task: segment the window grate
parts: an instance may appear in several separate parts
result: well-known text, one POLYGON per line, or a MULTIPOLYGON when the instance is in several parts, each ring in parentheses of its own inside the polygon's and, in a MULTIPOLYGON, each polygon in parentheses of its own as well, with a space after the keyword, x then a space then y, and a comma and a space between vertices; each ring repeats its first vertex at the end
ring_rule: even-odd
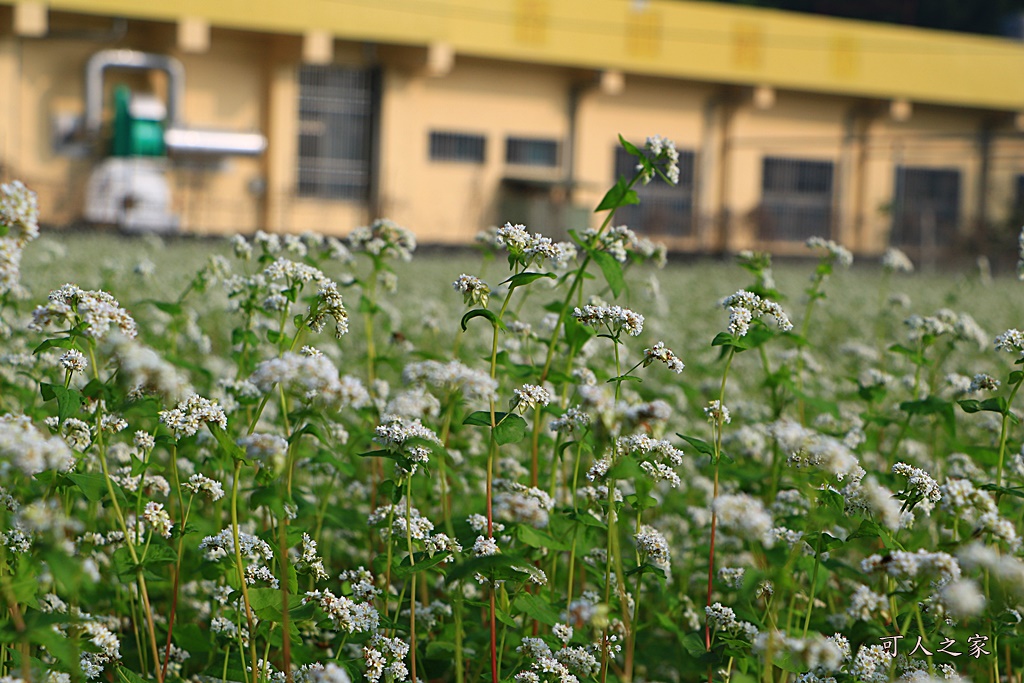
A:
POLYGON ((560 147, 558 140, 536 138, 509 137, 506 142, 506 163, 510 164, 558 168, 559 165, 560 147))
MULTIPOLYGON (((693 151, 678 150, 679 184, 674 186, 667 184, 660 178, 656 178, 646 185, 638 184, 634 186, 641 204, 622 207, 616 211, 615 222, 626 225, 639 234, 681 237, 693 235, 694 229, 694 173, 695 155, 693 151)), ((616 146, 614 179, 621 177, 630 178, 635 174, 637 159, 620 146, 616 146)))
POLYGON ((304 65, 299 68, 299 89, 298 195, 304 197, 366 201, 370 199, 375 101, 376 95, 375 74, 372 70, 327 66, 304 65))
POLYGON ((891 243, 896 245, 930 247, 951 245, 956 234, 960 211, 960 171, 955 169, 940 169, 897 166, 891 243))
POLYGON ((830 161, 806 160, 766 156, 763 160, 761 211, 759 217, 759 238, 768 241, 803 241, 813 236, 827 237, 831 235, 834 166, 830 161))
POLYGON ((432 161, 449 161, 473 163, 484 163, 485 159, 486 139, 483 135, 476 135, 452 132, 432 131, 429 138, 429 156, 432 161))

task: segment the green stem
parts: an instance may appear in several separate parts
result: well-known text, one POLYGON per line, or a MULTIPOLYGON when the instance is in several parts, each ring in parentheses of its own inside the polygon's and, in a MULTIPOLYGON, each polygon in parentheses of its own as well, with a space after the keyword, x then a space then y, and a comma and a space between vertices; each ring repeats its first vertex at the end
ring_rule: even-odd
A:
MULTIPOLYGON (((999 445, 996 485, 998 488, 1002 483, 1002 476, 1006 447, 1009 422, 1011 414, 1011 406, 1015 396, 1024 381, 1024 373, 1022 373, 1019 379, 1013 386, 1007 400, 1005 412, 1002 418, 999 445)), ((1000 494, 997 491, 997 503, 1000 494)))
POLYGON ((231 499, 231 525, 238 579, 241 587, 250 644, 250 657, 252 673, 251 683, 257 683, 259 674, 257 665, 256 636, 254 625, 254 619, 246 583, 245 570, 241 554, 240 545, 238 514, 238 493, 242 460, 236 460, 233 477, 231 499))
POLYGON ((414 552, 411 533, 411 493, 412 473, 407 477, 406 500, 406 537, 409 556, 411 575, 410 606, 410 670, 413 683, 417 683, 416 662, 416 604, 417 600, 416 591, 417 575, 414 568, 415 564, 414 552))
POLYGON ((817 583, 817 578, 820 566, 821 544, 823 533, 819 530, 818 538, 815 550, 815 561, 812 574, 807 609, 804 622, 802 637, 806 639, 814 603, 817 583))

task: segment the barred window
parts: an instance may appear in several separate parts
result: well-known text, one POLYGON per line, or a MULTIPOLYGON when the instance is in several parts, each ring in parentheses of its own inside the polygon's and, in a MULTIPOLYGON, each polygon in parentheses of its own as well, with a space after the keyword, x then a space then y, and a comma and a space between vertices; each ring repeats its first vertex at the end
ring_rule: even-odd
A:
POLYGON ((538 138, 508 137, 506 143, 506 162, 510 164, 549 167, 558 167, 560 147, 558 140, 538 138))
POLYGON ((951 245, 956 234, 960 211, 960 171, 955 169, 920 168, 897 166, 891 243, 898 245, 927 247, 951 245))
POLYGON ((299 108, 298 195, 304 197, 366 201, 370 198, 371 187, 376 85, 376 76, 373 70, 334 66, 304 65, 299 68, 299 108))
POLYGON ((806 160, 765 156, 763 160, 761 211, 759 217, 759 237, 763 240, 803 241, 814 236, 829 237, 831 233, 834 163, 827 161, 806 160))
POLYGON ((432 131, 429 138, 429 156, 432 161, 450 161, 474 163, 484 163, 485 159, 486 138, 482 135, 477 135, 452 132, 432 131))
MULTIPOLYGON (((682 237, 692 235, 694 230, 694 171, 695 155, 693 151, 678 150, 679 185, 669 185, 659 178, 655 178, 647 185, 638 184, 634 186, 641 204, 622 207, 616 211, 615 222, 626 225, 640 234, 682 237)), ((616 146, 615 156, 614 181, 621 177, 630 178, 635 174, 637 159, 620 146, 616 146)))

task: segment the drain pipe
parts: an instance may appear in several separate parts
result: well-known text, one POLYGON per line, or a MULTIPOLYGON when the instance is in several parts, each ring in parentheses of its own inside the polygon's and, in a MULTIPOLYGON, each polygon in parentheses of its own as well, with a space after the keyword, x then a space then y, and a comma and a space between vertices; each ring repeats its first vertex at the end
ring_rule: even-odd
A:
POLYGON ((87 62, 85 78, 85 130, 88 135, 95 136, 99 134, 102 126, 103 94, 103 77, 106 70, 113 68, 140 70, 159 70, 166 73, 168 79, 167 112, 168 127, 179 127, 180 104, 183 100, 185 83, 184 78, 184 68, 179 60, 171 56, 127 50, 104 50, 94 54, 87 62))
POLYGON ((574 193, 576 161, 575 157, 578 126, 577 120, 580 102, 583 93, 593 85, 589 83, 572 83, 569 89, 567 101, 567 132, 565 148, 565 159, 564 184, 566 205, 571 207, 574 193))

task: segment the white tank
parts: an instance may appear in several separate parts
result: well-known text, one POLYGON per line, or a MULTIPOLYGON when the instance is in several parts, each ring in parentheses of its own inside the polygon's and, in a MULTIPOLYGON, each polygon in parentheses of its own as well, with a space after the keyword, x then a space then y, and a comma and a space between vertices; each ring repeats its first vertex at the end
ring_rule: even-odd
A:
POLYGON ((167 160, 162 158, 128 157, 111 157, 100 162, 91 175, 86 190, 84 216, 86 220, 95 223, 113 225, 130 232, 149 233, 163 233, 176 232, 179 227, 179 218, 170 211, 170 192, 166 176, 167 160))

